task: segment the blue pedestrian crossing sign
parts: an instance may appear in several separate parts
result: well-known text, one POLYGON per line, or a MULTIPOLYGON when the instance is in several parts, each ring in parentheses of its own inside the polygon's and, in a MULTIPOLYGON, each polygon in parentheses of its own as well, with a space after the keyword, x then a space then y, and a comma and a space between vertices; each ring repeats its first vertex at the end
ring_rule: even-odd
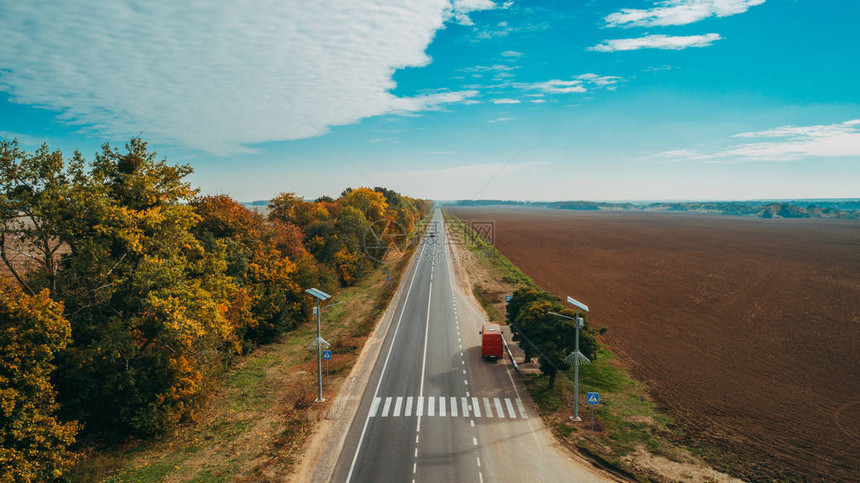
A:
POLYGON ((322 360, 331 360, 332 358, 332 351, 330 350, 325 350, 323 351, 322 352, 322 360))
POLYGON ((587 395, 587 404, 594 405, 600 404, 599 403, 599 393, 595 392, 588 392, 587 395))
POLYGON ((508 295, 506 297, 506 303, 510 303, 511 299, 511 297, 512 296, 508 295))

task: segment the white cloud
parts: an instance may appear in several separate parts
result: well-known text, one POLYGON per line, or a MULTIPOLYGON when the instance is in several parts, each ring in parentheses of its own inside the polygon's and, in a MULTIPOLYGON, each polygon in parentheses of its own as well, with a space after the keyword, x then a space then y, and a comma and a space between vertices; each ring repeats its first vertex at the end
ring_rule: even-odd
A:
POLYGON ((8 131, 0 131, 0 140, 11 141, 16 139, 20 146, 35 147, 47 142, 47 139, 28 135, 26 134, 8 131))
POLYGON ((488 121, 488 123, 508 122, 509 121, 514 120, 514 118, 512 117, 499 117, 488 121))
POLYGON ((545 93, 553 94, 572 93, 583 93, 587 91, 582 85, 582 81, 578 80, 556 80, 535 83, 528 85, 524 85, 526 88, 539 90, 545 93))
POLYGON ((710 33, 704 35, 682 36, 651 35, 639 38, 617 39, 605 40, 604 43, 586 49, 591 51, 608 52, 637 50, 641 49, 650 48, 674 50, 679 50, 694 47, 704 47, 712 45, 714 41, 723 39, 719 34, 710 33))
POLYGON ((666 0, 655 3, 655 7, 648 9, 624 9, 609 15, 604 19, 607 25, 611 27, 647 27, 681 25, 687 25, 713 16, 724 17, 744 13, 751 7, 765 3, 765 0, 666 0))
POLYGON ((812 157, 860 157, 860 118, 837 124, 806 126, 785 126, 771 130, 738 134, 734 138, 749 139, 777 139, 772 141, 748 143, 742 144, 717 154, 721 157, 730 157, 735 156, 749 159, 772 160, 791 160, 812 157))
POLYGON ((482 65, 478 65, 471 67, 462 68, 457 70, 458 72, 471 73, 498 72, 502 72, 509 71, 519 68, 516 66, 512 66, 500 64, 495 64, 490 66, 482 65))
POLYGON ((586 84, 598 88, 604 87, 608 88, 624 80, 620 77, 616 76, 601 76, 591 73, 586 73, 574 77, 568 80, 553 79, 548 81, 533 83, 520 83, 514 84, 514 87, 527 90, 536 90, 548 94, 582 93, 587 92, 586 84))
POLYGON ((519 100, 507 98, 503 98, 499 99, 494 99, 492 102, 495 104, 518 104, 522 101, 519 100))
POLYGON ((654 66, 644 69, 644 72, 650 72, 648 73, 655 72, 673 70, 677 69, 677 67, 669 65, 663 65, 661 66, 654 66))
POLYGON ((489 26, 483 29, 476 31, 475 39, 484 40, 493 38, 506 37, 518 29, 513 27, 506 21, 502 21, 494 26, 489 26))
POLYGON ((510 51, 505 51, 500 54, 502 56, 508 58, 517 58, 522 57, 523 53, 518 51, 508 50, 510 51))
POLYGON ((533 99, 528 102, 535 103, 546 103, 547 101, 543 99, 533 99))
POLYGON ((860 157, 860 118, 841 123, 826 125, 800 126, 785 126, 763 131, 742 133, 732 136, 734 144, 728 148, 709 153, 684 149, 669 151, 657 154, 664 158, 682 158, 690 160, 729 161, 789 161, 808 158, 841 157, 860 157), (771 139, 768 141, 759 141, 763 139, 771 139))
MULTIPOLYGON (((450 15, 460 24, 470 26, 474 25, 474 23, 468 15, 470 13, 476 11, 492 10, 501 7, 490 0, 453 0, 450 11, 450 15)), ((508 8, 510 5, 504 5, 500 8, 508 8)))
POLYGON ((140 133, 155 142, 172 143, 221 155, 249 151, 248 145, 268 141, 291 140, 323 135, 332 126, 351 124, 369 116, 423 111, 466 100, 476 92, 440 92, 410 97, 394 96, 392 75, 400 68, 425 66, 431 61, 424 51, 448 18, 481 9, 492 2, 432 0, 406 5, 398 0, 374 0, 367 2, 316 1, 187 3, 155 0, 145 3, 87 1, 53 3, 48 16, 43 6, 29 2, 0 2, 0 34, 4 40, 0 55, 0 91, 6 91, 13 102, 57 110, 59 119, 102 135, 123 137, 140 133))

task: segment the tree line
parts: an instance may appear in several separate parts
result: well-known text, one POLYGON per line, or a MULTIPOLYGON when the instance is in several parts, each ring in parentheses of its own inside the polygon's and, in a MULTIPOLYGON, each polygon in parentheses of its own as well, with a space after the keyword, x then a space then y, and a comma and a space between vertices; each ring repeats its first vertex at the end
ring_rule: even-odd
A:
POLYGON ((658 202, 648 203, 576 201, 542 202, 502 200, 459 200, 447 203, 453 206, 517 206, 579 211, 628 211, 645 212, 658 211, 747 216, 762 218, 793 218, 860 219, 860 200, 821 200, 802 206, 802 200, 786 202, 752 201, 701 202, 658 202))
POLYGON ((192 170, 188 165, 174 165, 160 158, 140 138, 132 138, 122 151, 105 144, 91 162, 76 152, 69 158, 45 145, 33 152, 23 151, 15 141, 0 141, 0 257, 10 277, 0 277, 0 481, 40 481, 58 478, 73 463, 75 439, 88 438, 109 443, 127 438, 155 436, 191 415, 232 359, 291 330, 310 317, 310 303, 302 291, 312 285, 328 291, 357 283, 380 261, 365 250, 364 238, 381 220, 393 220, 407 232, 429 212, 430 204, 383 188, 346 189, 338 198, 323 197, 310 202, 292 193, 282 193, 270 201, 266 215, 248 209, 226 195, 202 196, 185 180, 192 170))

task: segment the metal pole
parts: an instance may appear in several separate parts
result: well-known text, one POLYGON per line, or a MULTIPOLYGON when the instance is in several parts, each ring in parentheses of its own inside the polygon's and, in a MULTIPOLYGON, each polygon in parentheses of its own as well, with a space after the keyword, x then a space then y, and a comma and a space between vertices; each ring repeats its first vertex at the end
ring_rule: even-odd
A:
MULTIPOLYGON (((578 378, 580 359, 577 355, 575 362, 575 384, 574 419, 576 421, 580 421, 580 417, 578 415, 578 378)), ((575 314, 576 340, 576 345, 575 349, 577 354, 579 354, 579 315, 578 310, 575 314)))
POLYGON ((318 299, 317 306, 317 329, 318 340, 317 344, 318 348, 318 397, 316 402, 323 402, 324 400, 322 390, 322 359, 321 324, 321 313, 320 302, 318 299))

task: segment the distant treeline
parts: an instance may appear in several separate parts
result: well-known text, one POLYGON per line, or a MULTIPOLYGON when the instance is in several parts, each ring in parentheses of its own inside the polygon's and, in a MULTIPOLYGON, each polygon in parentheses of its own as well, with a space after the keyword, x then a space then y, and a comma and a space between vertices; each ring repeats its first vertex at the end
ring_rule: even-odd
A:
POLYGON ((217 384, 218 376, 237 356, 292 330, 311 316, 311 302, 303 290, 314 286, 329 291, 358 282, 380 261, 366 250, 364 239, 378 226, 388 226, 391 219, 407 232, 429 212, 430 204, 383 188, 346 189, 339 197, 306 201, 292 193, 283 193, 268 202, 267 215, 246 208, 226 195, 202 196, 185 181, 192 168, 157 159, 142 140, 133 138, 122 152, 106 144, 90 163, 77 152, 69 159, 45 146, 32 153, 21 150, 16 142, 0 141, 0 263, 11 277, 0 276, 0 481, 51 481, 59 478, 75 459, 69 448, 80 435, 106 442, 121 442, 128 437, 160 434, 191 414, 217 384))
POLYGON ((536 207, 565 210, 596 211, 665 211, 748 216, 764 218, 816 218, 839 219, 860 219, 860 200, 826 200, 777 202, 771 201, 719 202, 665 202, 639 203, 625 202, 621 203, 582 201, 539 202, 504 200, 460 200, 444 203, 450 206, 511 206, 536 207))

